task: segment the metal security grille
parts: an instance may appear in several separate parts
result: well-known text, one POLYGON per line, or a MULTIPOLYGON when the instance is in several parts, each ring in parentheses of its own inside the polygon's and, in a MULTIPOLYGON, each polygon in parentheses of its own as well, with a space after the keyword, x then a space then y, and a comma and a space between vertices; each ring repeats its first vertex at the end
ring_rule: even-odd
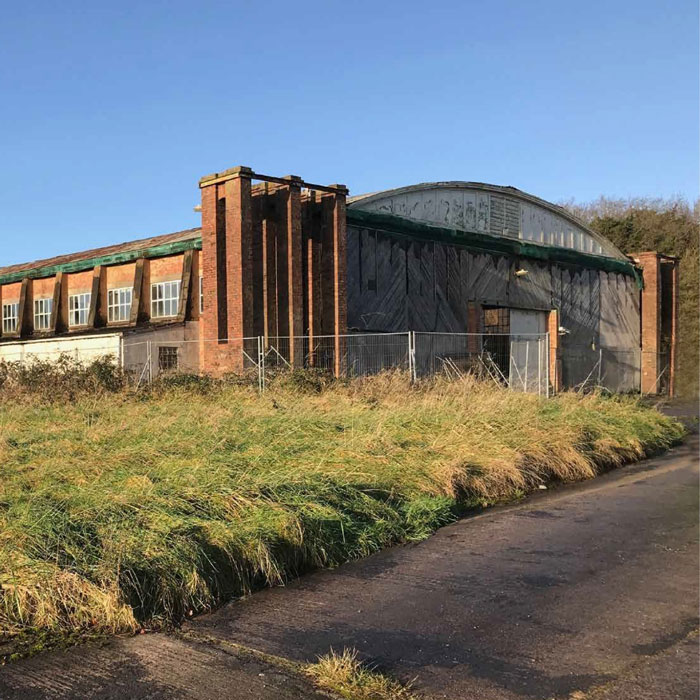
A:
POLYGON ((483 348, 493 363, 497 375, 505 379, 509 376, 510 364, 510 309, 502 307, 483 307, 482 312, 482 328, 484 329, 483 348))
POLYGON ((482 326, 486 334, 508 334, 510 331, 510 309, 503 307, 484 307, 482 310, 482 326))
POLYGON ((159 346, 158 351, 158 366, 160 371, 178 370, 178 348, 171 346, 159 346))

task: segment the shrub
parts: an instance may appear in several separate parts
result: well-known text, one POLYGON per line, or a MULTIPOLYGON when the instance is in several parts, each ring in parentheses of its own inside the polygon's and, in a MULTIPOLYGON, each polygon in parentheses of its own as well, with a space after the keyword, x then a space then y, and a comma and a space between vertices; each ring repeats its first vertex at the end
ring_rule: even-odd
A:
POLYGON ((126 386, 126 376, 112 356, 104 356, 85 363, 66 354, 61 354, 56 360, 44 360, 37 358, 24 362, 14 362, 0 361, 0 387, 4 401, 24 396, 45 401, 70 401, 81 395, 99 396, 105 393, 120 391, 126 386))

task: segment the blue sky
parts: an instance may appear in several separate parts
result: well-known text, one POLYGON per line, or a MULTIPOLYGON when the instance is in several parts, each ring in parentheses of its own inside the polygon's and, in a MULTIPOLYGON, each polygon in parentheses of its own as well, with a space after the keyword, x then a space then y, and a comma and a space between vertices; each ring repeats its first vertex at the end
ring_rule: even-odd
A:
POLYGON ((353 194, 431 180, 461 179, 513 185, 551 201, 637 195, 697 197, 698 184, 698 8, 696 0, 515 1, 288 2, 190 1, 50 2, 4 4, 0 34, 0 266, 199 225, 197 180, 202 175, 242 163, 269 175, 297 174, 314 183, 346 183, 353 194))

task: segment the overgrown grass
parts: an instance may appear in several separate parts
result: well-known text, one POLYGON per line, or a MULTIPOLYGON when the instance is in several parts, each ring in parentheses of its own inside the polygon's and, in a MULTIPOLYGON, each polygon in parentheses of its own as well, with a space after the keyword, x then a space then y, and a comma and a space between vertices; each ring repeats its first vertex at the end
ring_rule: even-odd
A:
POLYGON ((349 700, 416 700, 416 696, 406 687, 371 668, 363 664, 358 658, 357 651, 345 649, 342 653, 332 651, 328 654, 320 657, 316 663, 308 666, 305 670, 318 686, 324 689, 332 691, 349 700))
POLYGON ((125 632, 178 620, 258 587, 278 584, 310 568, 336 565, 395 543, 420 540, 470 507, 511 499, 549 482, 590 478, 602 469, 639 459, 680 439, 682 427, 632 398, 566 394, 550 400, 507 391, 468 378, 451 382, 440 380, 412 386, 400 373, 336 384, 308 374, 279 377, 262 397, 246 383, 172 380, 147 392, 134 393, 102 382, 100 391, 85 391, 65 400, 44 394, 30 396, 17 383, 0 410, 0 640, 34 629, 57 634, 125 632))

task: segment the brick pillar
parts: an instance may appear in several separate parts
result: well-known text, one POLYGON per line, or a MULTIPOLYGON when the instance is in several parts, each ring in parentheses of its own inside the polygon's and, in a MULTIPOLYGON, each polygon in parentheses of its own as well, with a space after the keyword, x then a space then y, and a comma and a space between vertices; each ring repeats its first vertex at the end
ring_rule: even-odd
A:
POLYGON ((644 285, 641 295, 641 393, 659 394, 667 386, 669 395, 674 396, 678 323, 678 259, 662 255, 654 251, 647 251, 631 255, 642 270, 644 285))
POLYGON ((289 182, 286 203, 286 216, 287 282, 288 287, 287 300, 288 305, 289 363, 294 366, 302 366, 304 358, 302 341, 304 333, 303 322, 303 267, 302 258, 304 254, 302 239, 301 206, 301 188, 302 180, 297 176, 290 175, 283 178, 289 182))
POLYGON ((33 283, 28 277, 22 280, 21 284, 18 308, 18 316, 16 333, 17 337, 21 337, 27 334, 33 327, 33 316, 30 311, 32 305, 33 289, 33 283))
POLYGON ((268 219, 263 219, 261 223, 263 267, 263 320, 265 341, 266 347, 269 336, 276 336, 276 272, 275 265, 276 261, 275 246, 275 239, 271 223, 268 219))
POLYGON ((678 261, 674 261, 671 281, 672 285, 671 300, 671 337, 670 360, 669 395, 671 397, 675 396, 675 377, 677 362, 678 317, 678 305, 679 299, 678 295, 679 285, 679 266, 678 261))
POLYGON ((547 329, 549 336, 549 381, 554 393, 558 392, 560 388, 561 366, 560 360, 558 355, 559 337, 559 314, 558 310, 554 309, 548 313, 547 324, 547 329))
POLYGON ((467 307, 467 333, 470 334, 467 338, 467 348, 469 353, 478 354, 481 350, 481 336, 471 334, 479 334, 482 332, 481 325, 481 320, 482 306, 477 302, 468 302, 467 307))
POLYGON ((334 331, 334 357, 334 375, 339 378, 344 372, 345 341, 342 337, 347 334, 347 242, 346 219, 346 200, 347 190, 344 185, 332 185, 339 190, 334 194, 332 220, 333 260, 334 331))
POLYGON ((243 369, 243 359, 240 339, 249 333, 252 320, 252 230, 251 169, 240 166, 200 179, 202 199, 202 239, 201 270, 203 278, 204 305, 201 326, 201 366, 203 371, 217 373, 243 369))
POLYGON ((303 220, 304 227, 306 278, 305 306, 306 320, 305 329, 309 337, 308 356, 309 366, 315 366, 316 362, 315 351, 315 338, 320 335, 321 319, 320 241, 319 221, 320 209, 317 201, 316 192, 310 191, 304 204, 305 216, 303 220))
POLYGON ((641 294, 641 392, 653 394, 658 392, 657 381, 660 373, 661 301, 660 261, 657 252, 644 252, 632 255, 643 271, 644 287, 641 294))
POLYGON ((203 296, 202 327, 202 336, 207 342, 226 338, 226 320, 219 317, 218 291, 219 287, 219 280, 225 278, 225 266, 219 264, 219 252, 221 247, 225 248, 225 242, 220 234, 223 230, 223 222, 218 222, 222 212, 218 208, 219 192, 219 186, 215 184, 207 187, 202 187, 201 193, 202 201, 202 221, 201 230, 202 242, 201 265, 203 296))
POLYGON ((253 229, 252 224, 251 169, 242 167, 234 168, 230 179, 225 182, 226 273, 227 295, 227 336, 230 342, 253 335, 253 284, 252 243, 253 229))

